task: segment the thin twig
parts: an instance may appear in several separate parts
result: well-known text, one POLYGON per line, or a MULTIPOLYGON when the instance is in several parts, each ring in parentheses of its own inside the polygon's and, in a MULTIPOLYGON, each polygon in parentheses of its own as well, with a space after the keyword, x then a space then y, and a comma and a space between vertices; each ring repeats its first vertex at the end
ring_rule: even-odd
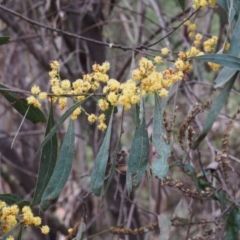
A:
POLYGON ((200 8, 196 10, 188 17, 178 25, 175 27, 168 33, 157 41, 147 46, 141 45, 136 47, 130 46, 124 46, 119 44, 109 43, 88 38, 83 36, 59 29, 47 26, 31 19, 8 8, 1 5, 0 4, 0 9, 1 9, 26 21, 34 25, 53 31, 64 35, 78 39, 83 40, 100 45, 102 45, 110 48, 114 48, 121 49, 125 51, 130 50, 148 50, 148 48, 153 46, 165 39, 179 28, 196 13, 198 12, 200 8))

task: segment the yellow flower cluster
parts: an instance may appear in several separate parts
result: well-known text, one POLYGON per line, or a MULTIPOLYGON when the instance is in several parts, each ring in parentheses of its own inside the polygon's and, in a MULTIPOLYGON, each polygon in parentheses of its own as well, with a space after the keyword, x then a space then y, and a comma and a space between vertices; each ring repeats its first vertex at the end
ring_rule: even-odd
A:
POLYGON ((199 56, 204 54, 204 52, 200 51, 200 50, 193 46, 191 47, 190 48, 186 53, 188 59, 189 58, 195 56, 199 56))
MULTIPOLYGON (((193 46, 186 52, 186 54, 187 58, 191 58, 190 57, 203 55, 205 51, 207 53, 212 53, 215 51, 218 39, 218 37, 217 36, 213 36, 205 41, 204 41, 202 45, 204 52, 203 52, 198 49, 197 47, 201 47, 201 42, 203 37, 202 34, 198 33, 194 36, 193 46)), ((209 62, 208 63, 209 67, 214 71, 217 71, 221 66, 221 65, 209 62)), ((224 51, 226 51, 229 49, 230 45, 229 43, 226 43, 224 47, 224 51)), ((175 65, 179 62, 177 61, 176 60, 175 65)), ((189 20, 188 22, 186 25, 190 24, 189 23, 189 20)), ((181 66, 180 62, 179 65, 181 66)))
POLYGON ((196 28, 197 28, 196 24, 191 22, 190 20, 186 20, 184 23, 184 26, 185 24, 188 28, 188 34, 190 38, 193 38, 194 37, 196 28))
POLYGON ((204 51, 208 53, 216 51, 215 50, 218 39, 218 37, 216 36, 212 36, 211 38, 203 42, 203 45, 204 51))
POLYGON ((195 35, 195 41, 194 39, 193 44, 195 47, 199 47, 201 45, 201 41, 203 37, 202 34, 198 33, 195 35))
MULTIPOLYGON (((133 104, 139 103, 141 97, 143 97, 149 93, 158 93, 160 97, 166 97, 168 94, 168 88, 174 83, 183 79, 184 73, 190 71, 191 67, 187 59, 187 54, 181 53, 175 63, 175 68, 169 68, 162 72, 156 71, 156 65, 163 62, 162 56, 156 56, 153 61, 149 60, 144 57, 140 59, 138 68, 132 71, 132 78, 121 84, 118 80, 111 78, 109 79, 107 72, 110 68, 110 64, 105 61, 102 65, 98 64, 94 64, 92 68, 93 72, 89 74, 85 74, 82 79, 78 79, 71 83, 68 79, 61 80, 59 72, 60 66, 57 61, 50 62, 51 70, 49 73, 50 79, 51 90, 54 96, 52 96, 53 102, 57 102, 61 110, 65 108, 67 104, 68 97, 72 97, 77 102, 82 100, 91 93, 99 89, 100 84, 104 84, 103 89, 103 93, 98 101, 98 106, 102 113, 98 116, 88 113, 81 107, 77 108, 72 114, 71 117, 74 121, 83 111, 88 117, 89 123, 97 122, 97 128, 104 131, 108 126, 104 123, 106 119, 104 112, 112 106, 122 105, 126 110, 130 109, 133 104)), ((30 99, 36 96, 43 96, 38 86, 33 86, 31 91, 34 96, 28 98, 30 99)), ((166 55, 170 53, 169 48, 161 48, 161 55, 166 55)), ((28 103, 37 106, 34 101, 28 100, 28 103)))
POLYGON ((36 108, 40 108, 41 106, 41 102, 40 104, 39 100, 45 100, 47 97, 47 93, 45 92, 41 92, 40 88, 38 88, 40 87, 35 85, 31 88, 31 92, 33 96, 28 97, 27 100, 27 101, 29 105, 33 105, 36 108))
POLYGON ((201 8, 210 7, 214 7, 216 4, 216 0, 193 0, 193 7, 194 9, 198 9, 199 7, 201 8))
MULTIPOLYGON (((30 225, 39 226, 41 225, 41 218, 39 217, 34 216, 30 207, 28 206, 24 206, 21 211, 17 205, 7 206, 6 202, 0 201, 0 227, 2 232, 5 233, 9 232, 17 223, 22 223, 26 227, 30 225)), ((50 230, 48 226, 43 226, 42 225, 41 230, 43 234, 48 234, 50 230)), ((10 240, 15 239, 11 236, 10 236, 6 239, 10 240)))
MULTIPOLYGON (((98 118, 95 114, 89 114, 88 116, 88 120, 90 124, 91 124, 97 121, 98 122, 98 126, 97 124, 98 129, 102 131, 106 130, 107 126, 104 122, 106 119, 106 118, 105 114, 100 114, 98 118)), ((100 101, 103 99, 98 100, 100 101)))

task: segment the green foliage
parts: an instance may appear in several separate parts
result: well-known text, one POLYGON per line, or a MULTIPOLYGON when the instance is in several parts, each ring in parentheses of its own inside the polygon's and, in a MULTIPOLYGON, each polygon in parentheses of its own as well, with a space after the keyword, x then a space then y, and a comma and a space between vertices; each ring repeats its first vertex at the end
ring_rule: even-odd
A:
POLYGON ((28 111, 28 112, 26 116, 26 119, 30 120, 31 122, 36 123, 42 122, 42 123, 46 122, 46 119, 44 115, 41 110, 32 106, 31 105, 29 109, 29 106, 26 100, 27 99, 25 99, 21 97, 17 94, 12 92, 9 92, 7 91, 8 88, 1 84, 0 83, 0 88, 3 88, 7 90, 1 90, 0 91, 0 92, 6 99, 21 115, 25 116, 27 109, 28 111))
POLYGON ((0 194, 0 200, 5 202, 9 205, 11 205, 16 204, 16 203, 21 201, 22 200, 18 195, 14 194, 0 194))
POLYGON ((208 133, 219 114, 222 108, 228 99, 229 94, 232 88, 237 76, 237 74, 235 74, 224 89, 219 95, 212 105, 208 114, 202 131, 195 141, 193 147, 193 149, 196 149, 207 134, 208 133))
MULTIPOLYGON (((57 137, 56 132, 52 137, 42 149, 40 164, 39 168, 38 177, 36 185, 35 193, 32 201, 32 205, 34 205, 38 204, 41 200, 43 193, 46 188, 49 181, 53 173, 56 164, 57 158, 58 149, 57 142, 57 137)), ((47 136, 49 132, 54 126, 54 122, 53 107, 51 103, 51 107, 49 113, 48 121, 47 123, 45 137, 47 136)))
POLYGON ((183 11, 185 10, 185 0, 178 0, 178 2, 180 6, 183 11))
POLYGON ((97 196, 100 196, 104 182, 105 175, 107 163, 109 158, 109 153, 111 134, 112 130, 113 112, 112 112, 110 120, 108 124, 108 126, 104 139, 97 155, 96 158, 93 170, 91 175, 90 188, 93 193, 97 196))
MULTIPOLYGON (((145 119, 144 117, 141 125, 140 120, 138 120, 138 124, 137 124, 130 153, 128 164, 126 179, 127 183, 127 187, 129 194, 132 190, 132 187, 137 185, 140 181, 143 175, 147 169, 149 150, 149 146, 148 133, 146 127, 145 119)), ((138 113, 139 115, 139 111, 138 109, 138 113)))
POLYGON ((224 238, 222 239, 227 240, 235 240, 239 238, 240 220, 240 213, 238 208, 237 207, 233 207, 230 211, 230 212, 229 216, 226 217, 226 221, 224 238))
POLYGON ((163 121, 163 114, 161 110, 160 111, 159 97, 156 93, 154 97, 155 99, 154 115, 153 120, 153 134, 152 139, 154 147, 155 145, 157 156, 156 160, 154 160, 152 165, 153 177, 157 176, 158 178, 162 179, 167 175, 168 171, 168 163, 167 161, 170 154, 171 150, 170 144, 169 144, 167 139, 165 127, 163 121))
POLYGON ((74 121, 70 120, 68 129, 65 136, 59 153, 59 157, 53 172, 49 181, 43 193, 40 204, 41 209, 45 211, 51 204, 59 195, 65 185, 69 175, 71 171, 74 154, 74 121))
MULTIPOLYGON (((230 48, 228 52, 228 54, 234 56, 239 57, 240 53, 240 43, 239 39, 240 29, 240 18, 239 16, 235 26, 232 37, 231 38, 230 48)), ((229 81, 234 75, 237 71, 234 69, 226 67, 224 67, 218 75, 215 81, 215 88, 221 86, 229 81)))
POLYGON ((205 54, 207 55, 196 56, 198 57, 193 57, 193 59, 201 60, 202 61, 211 62, 224 66, 226 66, 233 69, 239 70, 240 68, 240 58, 226 54, 205 54))

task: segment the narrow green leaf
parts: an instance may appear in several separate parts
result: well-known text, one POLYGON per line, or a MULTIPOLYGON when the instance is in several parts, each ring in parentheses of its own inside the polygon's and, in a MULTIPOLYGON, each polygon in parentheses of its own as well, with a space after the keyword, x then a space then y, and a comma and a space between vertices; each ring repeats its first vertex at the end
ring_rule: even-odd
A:
MULTIPOLYGON (((114 175, 117 162, 118 158, 117 156, 117 152, 118 152, 121 140, 122 133, 121 132, 119 136, 118 138, 116 146, 114 152, 113 156, 113 160, 108 174, 108 179, 106 184, 105 187, 103 195, 105 195, 111 182, 114 175)), ((124 114, 124 107, 122 111, 121 121, 120 126, 121 124, 121 131, 122 131, 123 120, 124 114)))
POLYGON ((235 57, 239 56, 240 52, 240 43, 239 39, 240 29, 240 16, 239 16, 235 25, 235 27, 233 33, 231 37, 230 47, 228 53, 228 54, 232 56, 237 56, 235 57))
POLYGON ((84 222, 81 222, 81 223, 78 228, 77 237, 76 235, 76 240, 83 240, 85 235, 86 230, 86 226, 84 222))
MULTIPOLYGON (((46 187, 53 173, 55 166, 57 158, 57 153, 58 149, 57 142, 57 137, 56 132, 52 137, 42 149, 41 157, 38 175, 34 196, 31 205, 35 205, 39 203, 41 200, 41 198, 46 187)), ((53 106, 51 102, 51 104, 45 135, 46 137, 47 135, 54 125, 54 121, 53 106)))
POLYGON ((178 2, 183 12, 185 9, 185 0, 178 0, 178 2))
MULTIPOLYGON (((235 26, 233 34, 231 38, 230 48, 228 52, 228 54, 234 56, 239 57, 240 53, 240 43, 239 39, 240 31, 240 16, 238 16, 238 19, 235 26)), ((225 67, 221 70, 215 81, 216 82, 214 87, 216 88, 223 85, 231 79, 236 72, 237 70, 231 68, 225 67)))
POLYGON ((113 113, 112 113, 109 121, 107 130, 103 141, 99 151, 96 157, 95 163, 93 169, 91 176, 90 184, 90 188, 93 193, 97 196, 100 196, 101 194, 102 187, 103 187, 106 169, 107 163, 109 156, 109 151, 111 135, 112 127, 113 113))
POLYGON ((159 214, 161 215, 158 215, 158 223, 160 231, 160 233, 159 240, 168 240, 170 236, 171 225, 171 221, 170 220, 166 215, 162 214, 159 214))
POLYGON ((231 68, 225 67, 220 71, 220 72, 217 77, 215 81, 216 82, 214 86, 214 88, 220 87, 221 86, 228 82, 234 75, 235 73, 236 75, 237 70, 231 68))
POLYGON ((6 240, 11 234, 12 236, 14 232, 20 224, 19 222, 18 224, 17 224, 11 228, 11 230, 6 233, 2 236, 1 235, 0 240, 6 240))
POLYGON ((171 150, 170 145, 167 140, 165 127, 163 121, 163 115, 160 109, 159 98, 159 97, 156 93, 154 97, 155 99, 155 104, 153 122, 153 137, 152 135, 153 145, 155 146, 157 154, 157 159, 153 161, 152 165, 152 169, 154 177, 157 176, 157 177, 162 179, 167 175, 169 167, 167 160, 170 155, 171 150))
POLYGON ((40 207, 45 211, 49 206, 59 195, 66 183, 69 175, 71 171, 72 164, 74 156, 74 121, 70 120, 68 129, 65 136, 59 153, 59 157, 52 175, 44 192, 40 203, 40 207))
POLYGON ((198 56, 196 57, 191 57, 194 59, 203 61, 212 62, 224 66, 235 69, 239 70, 240 68, 240 58, 226 54, 207 54, 205 55, 198 56))
POLYGON ((140 120, 139 113, 139 106, 137 104, 133 104, 131 107, 132 116, 135 124, 136 125, 140 124, 139 118, 140 120))
POLYGON ((223 9, 227 12, 228 12, 228 5, 227 0, 217 0, 218 3, 222 8, 223 9))
POLYGON ((136 186, 140 181, 143 175, 147 169, 148 162, 149 148, 149 143, 147 130, 145 122, 145 121, 144 117, 143 120, 142 124, 137 124, 132 145, 129 158, 127 172, 126 177, 128 193, 132 192, 132 186, 136 186))
POLYGON ((22 239, 23 225, 21 223, 20 229, 18 235, 17 240, 21 240, 22 239))
POLYGON ((8 36, 1 36, 0 39, 0 45, 6 44, 10 42, 10 37, 8 36))
POLYGON ((238 208, 237 207, 233 207, 231 210, 230 214, 227 219, 226 222, 225 229, 225 233, 223 239, 226 240, 234 240, 239 239, 240 220, 240 213, 238 208))
POLYGON ((212 105, 210 109, 202 131, 195 141, 193 145, 193 149, 196 149, 207 134, 208 133, 219 114, 222 108, 226 102, 228 98, 230 92, 236 79, 237 75, 238 74, 235 74, 222 91, 212 105))
POLYGON ((0 92, 6 99, 20 114, 24 116, 27 110, 29 111, 28 112, 26 116, 27 119, 34 123, 43 122, 43 123, 46 122, 46 119, 42 111, 39 109, 32 106, 30 106, 30 109, 26 99, 24 99, 17 94, 12 92, 7 92, 7 90, 8 88, 1 84, 0 83, 0 88, 6 88, 6 92, 5 90, 0 90, 0 92), (27 109, 29 108, 29 110, 27 109))
POLYGON ((90 96, 87 97, 83 100, 79 102, 76 103, 67 110, 62 116, 59 120, 49 132, 47 136, 45 137, 43 141, 40 145, 38 152, 39 152, 39 150, 43 148, 56 132, 66 119, 71 115, 74 110, 82 105, 90 96))
POLYGON ((229 3, 230 3, 229 7, 228 18, 229 26, 231 24, 233 19, 234 19, 236 12, 236 10, 234 8, 233 0, 230 0, 229 3))
POLYGON ((18 195, 14 194, 0 194, 0 200, 5 202, 9 205, 11 205, 15 204, 20 201, 22 200, 18 195))

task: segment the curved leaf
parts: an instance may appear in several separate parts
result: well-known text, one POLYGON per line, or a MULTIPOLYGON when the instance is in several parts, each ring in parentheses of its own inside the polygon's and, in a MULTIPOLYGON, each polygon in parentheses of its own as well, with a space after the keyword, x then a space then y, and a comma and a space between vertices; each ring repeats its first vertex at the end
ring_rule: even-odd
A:
POLYGON ((216 82, 214 86, 214 88, 220 87, 221 86, 228 82, 234 75, 235 73, 236 75, 237 70, 231 68, 225 67, 220 71, 220 72, 217 77, 215 81, 216 82))
POLYGON ((218 4, 227 12, 228 12, 228 5, 227 0, 217 0, 218 4))
POLYGON ((211 128, 213 124, 218 116, 222 108, 226 102, 228 98, 230 92, 236 79, 237 75, 238 74, 235 74, 225 87, 211 106, 211 107, 208 114, 202 131, 195 141, 193 145, 193 149, 196 149, 201 142, 205 137, 211 128))
POLYGON ((132 186, 136 186, 140 181, 143 175, 147 169, 149 150, 149 143, 147 130, 145 122, 145 118, 143 118, 143 120, 142 124, 138 124, 136 128, 132 145, 129 158, 127 172, 126 177, 128 193, 132 192, 132 186))
MULTIPOLYGON (((57 143, 57 139, 56 132, 43 148, 42 151, 37 181, 34 196, 31 205, 35 205, 39 203, 43 194, 44 191, 53 173, 57 158, 57 154, 58 148, 57 143)), ((54 120, 53 107, 51 102, 50 112, 49 110, 49 116, 46 129, 45 136, 47 136, 47 135, 54 125, 54 120)))
POLYGON ((65 136, 60 150, 59 157, 52 175, 44 192, 40 203, 40 207, 45 211, 49 206, 59 195, 66 183, 71 170, 73 160, 74 156, 74 121, 70 120, 68 129, 65 136))
POLYGON ((111 135, 112 128, 113 112, 112 112, 106 133, 103 141, 99 151, 96 157, 96 159, 91 176, 90 184, 90 188, 93 193, 97 196, 100 196, 101 194, 102 187, 103 187, 106 169, 107 163, 109 156, 109 151, 111 135))
POLYGON ((168 172, 169 166, 167 161, 169 156, 170 156, 171 150, 170 144, 168 143, 166 133, 165 127, 163 122, 163 118, 161 110, 160 111, 159 97, 156 93, 154 97, 155 99, 155 104, 153 122, 153 137, 152 135, 153 145, 155 146, 157 154, 157 159, 153 161, 152 165, 152 169, 154 177, 157 176, 157 177, 162 179, 166 176, 168 172))
POLYGON ((46 119, 43 113, 40 109, 32 107, 34 106, 28 106, 27 100, 21 97, 17 94, 12 92, 7 92, 7 87, 3 86, 5 85, 0 84, 0 88, 6 88, 6 92, 5 90, 0 90, 0 92, 6 99, 21 115, 25 116, 27 109, 28 111, 26 118, 27 119, 34 123, 43 122, 43 123, 46 122, 46 119), (28 109, 29 108, 29 111, 28 109))
MULTIPOLYGON (((239 39, 240 31, 240 16, 239 16, 235 26, 233 34, 231 38, 230 48, 227 54, 238 57, 240 54, 240 43, 239 39)), ((236 72, 236 70, 231 68, 225 67, 221 70, 215 81, 216 83, 214 87, 216 88, 223 85, 224 84, 230 80, 236 72)))
POLYGON ((240 70, 240 58, 226 54, 207 54, 205 55, 198 56, 196 57, 191 57, 194 59, 204 61, 211 62, 222 65, 223 66, 227 66, 227 67, 235 69, 240 70))
POLYGON ((22 200, 18 195, 14 194, 0 194, 0 200, 5 202, 9 205, 11 205, 16 204, 16 203, 21 201, 22 200))

